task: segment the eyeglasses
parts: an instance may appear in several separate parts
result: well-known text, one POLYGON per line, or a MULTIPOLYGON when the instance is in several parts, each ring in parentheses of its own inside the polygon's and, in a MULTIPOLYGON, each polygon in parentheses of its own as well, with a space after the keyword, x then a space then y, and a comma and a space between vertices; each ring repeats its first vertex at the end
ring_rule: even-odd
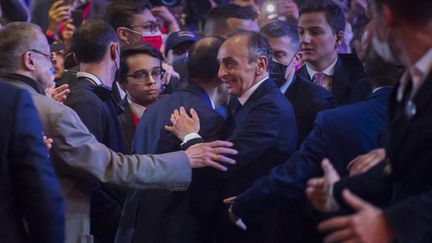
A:
MULTIPOLYGON (((150 23, 134 25, 129 25, 128 27, 132 28, 135 27, 140 27, 146 32, 150 31, 151 34, 153 34, 159 31, 160 29, 160 25, 158 23, 154 22, 150 22, 150 23)), ((135 31, 131 30, 133 31, 131 32, 137 32, 135 31)))
POLYGON ((127 77, 131 77, 137 80, 137 83, 143 84, 149 81, 151 81, 150 78, 151 77, 153 81, 160 81, 165 73, 165 70, 161 69, 160 69, 150 72, 150 73, 146 71, 139 71, 135 73, 124 75, 127 77))
POLYGON ((52 62, 53 60, 53 56, 52 58, 51 54, 47 54, 39 50, 35 49, 29 49, 31 50, 27 50, 41 55, 42 55, 48 59, 48 61, 52 62))

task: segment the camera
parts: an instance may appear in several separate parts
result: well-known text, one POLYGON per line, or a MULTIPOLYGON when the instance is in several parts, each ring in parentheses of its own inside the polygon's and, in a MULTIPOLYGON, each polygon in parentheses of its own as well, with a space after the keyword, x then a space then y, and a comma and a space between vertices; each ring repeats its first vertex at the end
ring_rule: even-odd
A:
POLYGON ((154 6, 161 6, 174 7, 178 5, 181 1, 182 0, 150 0, 150 3, 154 6))

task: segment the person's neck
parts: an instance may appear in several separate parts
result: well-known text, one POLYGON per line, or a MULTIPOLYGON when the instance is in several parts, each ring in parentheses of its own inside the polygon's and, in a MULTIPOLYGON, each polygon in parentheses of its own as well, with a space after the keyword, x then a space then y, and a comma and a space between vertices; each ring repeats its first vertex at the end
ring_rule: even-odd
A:
POLYGON ((330 56, 323 59, 319 62, 307 62, 307 63, 313 70, 317 72, 321 72, 328 68, 331 65, 336 61, 338 56, 336 51, 334 51, 330 56))
POLYGON ((405 68, 409 68, 415 63, 428 51, 432 48, 432 21, 428 21, 430 22, 421 26, 414 26, 411 24, 404 22, 399 30, 400 34, 398 49, 400 50, 399 59, 405 68))
POLYGON ((80 64, 80 71, 90 73, 98 77, 103 84, 109 87, 112 87, 113 81, 112 73, 107 67, 106 69, 107 63, 103 62, 99 63, 84 63, 80 64))

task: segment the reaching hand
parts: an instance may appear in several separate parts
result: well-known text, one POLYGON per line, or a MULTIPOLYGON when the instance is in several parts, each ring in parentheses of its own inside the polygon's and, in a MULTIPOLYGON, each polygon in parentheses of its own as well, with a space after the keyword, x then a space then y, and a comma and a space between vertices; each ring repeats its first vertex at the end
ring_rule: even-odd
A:
POLYGON ((347 166, 347 170, 349 171, 350 175, 351 176, 360 174, 365 172, 371 168, 385 159, 385 149, 381 148, 380 149, 376 149, 369 152, 369 153, 357 156, 357 157, 350 162, 347 166))
POLYGON ((164 23, 165 27, 166 25, 168 29, 168 32, 172 32, 179 31, 181 30, 174 15, 170 12, 168 8, 164 6, 159 6, 151 8, 151 11, 154 16, 161 19, 164 23))
POLYGON ((322 212, 332 212, 337 211, 339 207, 330 194, 330 189, 340 178, 338 174, 331 164, 327 158, 322 161, 322 168, 324 172, 324 177, 311 179, 307 182, 307 186, 306 193, 313 206, 318 210, 322 212))
POLYGON ((161 81, 163 85, 168 85, 170 81, 171 77, 179 79, 180 77, 180 76, 174 69, 171 65, 164 63, 162 63, 162 67, 165 71, 165 73, 161 81))
POLYGON ((327 231, 333 232, 325 238, 324 242, 328 243, 331 242, 357 242, 374 243, 389 242, 393 240, 393 233, 391 228, 384 216, 381 210, 361 199, 347 190, 343 190, 343 197, 346 203, 352 207, 356 212, 355 214, 347 216, 342 216, 333 218, 320 223, 318 227, 320 231, 328 232, 327 231))
POLYGON ((65 45, 65 49, 67 49, 70 47, 72 39, 73 34, 76 30, 76 26, 73 24, 73 20, 72 19, 68 19, 68 20, 64 22, 64 30, 61 34, 63 41, 65 45))
POLYGON ((197 144, 188 148, 185 152, 189 159, 192 168, 212 167, 226 172, 227 168, 221 165, 220 162, 225 163, 231 164, 235 164, 235 161, 223 155, 233 155, 237 154, 237 151, 230 148, 234 145, 230 142, 217 140, 209 143, 203 143, 197 144))
POLYGON ((229 209, 228 210, 228 215, 232 223, 234 224, 243 230, 246 230, 247 228, 246 224, 242 221, 242 219, 237 216, 232 210, 232 205, 234 204, 236 197, 231 197, 223 200, 224 203, 230 205, 229 209))
POLYGON ((56 34, 58 30, 61 22, 66 21, 69 17, 70 19, 70 6, 66 5, 64 5, 63 1, 55 1, 50 8, 48 12, 48 29, 54 32, 56 34))
POLYGON ((56 88, 55 87, 55 83, 52 83, 45 91, 46 96, 50 97, 59 102, 62 103, 66 100, 68 93, 69 95, 70 90, 68 84, 64 84, 56 88))
POLYGON ((172 123, 172 126, 165 126, 165 129, 170 132, 177 136, 177 138, 181 141, 183 141, 185 136, 188 134, 193 133, 198 133, 200 129, 200 121, 198 115, 194 109, 192 108, 190 109, 191 117, 189 116, 184 108, 185 107, 180 107, 180 109, 179 110, 175 109, 170 119, 172 123))

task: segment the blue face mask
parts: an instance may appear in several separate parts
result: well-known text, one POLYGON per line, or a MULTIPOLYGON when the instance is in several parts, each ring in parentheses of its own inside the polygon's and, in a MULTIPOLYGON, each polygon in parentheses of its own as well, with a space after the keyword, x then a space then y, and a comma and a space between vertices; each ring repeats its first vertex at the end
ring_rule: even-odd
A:
POLYGON ((52 67, 50 67, 50 75, 53 76, 55 75, 55 69, 52 67))

